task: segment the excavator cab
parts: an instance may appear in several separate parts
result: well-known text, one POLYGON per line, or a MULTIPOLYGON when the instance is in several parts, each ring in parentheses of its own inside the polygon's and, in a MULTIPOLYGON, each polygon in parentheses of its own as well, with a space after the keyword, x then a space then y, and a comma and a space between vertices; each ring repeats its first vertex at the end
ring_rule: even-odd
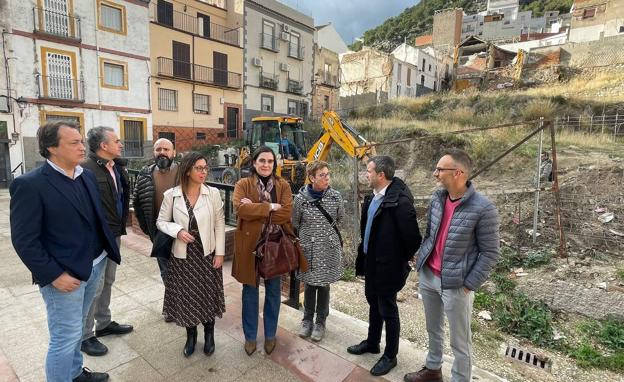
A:
POLYGON ((259 117, 253 119, 251 129, 248 130, 248 146, 252 153, 258 146, 265 145, 271 148, 278 155, 278 159, 299 161, 304 160, 307 154, 307 144, 303 127, 303 122, 301 118, 287 117, 259 117))

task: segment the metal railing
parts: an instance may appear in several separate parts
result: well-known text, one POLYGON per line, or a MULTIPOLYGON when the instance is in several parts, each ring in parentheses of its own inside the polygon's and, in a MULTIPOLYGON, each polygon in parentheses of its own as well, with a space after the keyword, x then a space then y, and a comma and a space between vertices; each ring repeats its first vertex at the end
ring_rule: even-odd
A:
POLYGON ((304 58, 304 47, 299 44, 288 43, 288 56, 299 60, 303 60, 304 58))
POLYGON ((279 80, 277 75, 271 75, 261 72, 260 75, 260 79, 259 86, 265 88, 275 90, 277 90, 279 80))
POLYGON ((268 34, 260 33, 261 47, 275 52, 279 52, 279 42, 278 38, 272 35, 268 34))
POLYGON ((81 41, 80 18, 64 13, 57 12, 37 7, 33 7, 34 27, 34 33, 43 33, 72 40, 81 41))
POLYGON ((616 115, 578 115, 574 116, 568 115, 556 117, 554 123, 556 129, 560 131, 565 130, 590 134, 596 134, 611 135, 615 139, 619 137, 624 137, 624 115, 614 114, 616 115))
POLYGON ((35 77, 39 87, 39 98, 63 100, 78 102, 84 102, 84 81, 72 78, 53 76, 43 76, 38 74, 35 77))
POLYGON ((288 81, 287 92, 295 94, 302 95, 303 93, 303 82, 290 79, 288 81))
POLYGON ((158 76, 164 76, 199 82, 219 86, 231 88, 240 89, 242 82, 242 76, 241 74, 190 63, 188 62, 176 60, 164 57, 157 57, 158 76))
POLYGON ((132 158, 142 158, 144 155, 144 141, 140 140, 123 140, 123 157, 132 158))
POLYGON ((152 17, 158 24, 190 33, 240 47, 239 28, 231 28, 210 22, 204 23, 202 19, 182 12, 175 11, 162 5, 152 3, 152 17), (208 24, 208 28, 204 28, 205 23, 208 24))

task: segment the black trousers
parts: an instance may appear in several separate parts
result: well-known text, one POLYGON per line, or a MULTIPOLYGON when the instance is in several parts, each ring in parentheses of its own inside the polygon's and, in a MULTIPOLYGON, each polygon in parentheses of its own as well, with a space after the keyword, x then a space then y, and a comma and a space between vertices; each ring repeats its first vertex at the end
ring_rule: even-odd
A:
POLYGON ((329 313, 330 285, 324 286, 316 286, 305 284, 304 301, 304 320, 312 322, 314 317, 314 313, 316 312, 316 323, 325 325, 326 319, 329 313))
POLYGON ((396 304, 397 293, 380 295, 378 294, 366 293, 366 298, 369 305, 369 325, 367 342, 371 345, 379 344, 381 340, 382 328, 385 321, 386 337, 386 346, 384 351, 384 355, 391 359, 395 358, 398 353, 400 333, 400 321, 397 303, 396 304))

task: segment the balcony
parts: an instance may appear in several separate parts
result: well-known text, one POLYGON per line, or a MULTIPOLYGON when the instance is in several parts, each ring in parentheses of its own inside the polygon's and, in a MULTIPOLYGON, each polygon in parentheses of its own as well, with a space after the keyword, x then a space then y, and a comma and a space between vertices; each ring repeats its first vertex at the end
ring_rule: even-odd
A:
POLYGON ((34 32, 36 33, 49 35, 75 41, 81 41, 80 18, 66 14, 36 7, 33 8, 34 24, 34 32))
POLYGON ((338 76, 327 71, 320 71, 319 74, 319 83, 323 85, 336 88, 340 87, 340 84, 338 80, 338 76))
POLYGON ((259 87, 270 89, 273 90, 277 90, 278 87, 279 79, 277 75, 272 75, 261 72, 260 75, 259 87))
POLYGON ((268 34, 261 33, 260 35, 261 45, 260 43, 261 48, 262 48, 275 52, 279 52, 279 42, 278 38, 272 35, 268 34))
POLYGON ((294 44, 290 43, 288 45, 288 56, 299 60, 303 60, 304 58, 304 47, 298 44, 294 44))
POLYGON ((48 76, 36 75, 36 79, 39 87, 39 98, 46 99, 71 101, 72 102, 84 102, 84 81, 72 78, 53 76, 48 76))
POLYGON ((205 19, 192 16, 188 14, 176 11, 167 3, 160 2, 156 4, 152 2, 150 6, 153 20, 160 25, 179 30, 198 36, 203 37, 240 47, 239 28, 231 28, 210 22, 205 19))
POLYGON ((298 81, 290 79, 288 81, 287 92, 300 95, 303 95, 303 81, 298 81))
POLYGON ((160 76, 169 77, 206 84, 236 89, 241 89, 242 79, 241 74, 190 63, 171 59, 164 57, 157 57, 158 75, 160 76))

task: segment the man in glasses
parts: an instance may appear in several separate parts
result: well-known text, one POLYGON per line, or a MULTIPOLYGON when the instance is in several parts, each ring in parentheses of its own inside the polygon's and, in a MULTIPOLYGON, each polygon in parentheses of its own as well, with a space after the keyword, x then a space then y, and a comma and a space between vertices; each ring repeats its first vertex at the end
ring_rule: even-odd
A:
POLYGON ((425 311, 426 325, 429 338, 429 349, 425 365, 420 371, 406 374, 403 380, 407 382, 442 382, 442 365, 444 334, 443 316, 447 315, 450 331, 450 344, 455 358, 451 372, 453 382, 470 382, 472 365, 471 318, 475 291, 484 283, 498 259, 500 252, 499 219, 497 210, 491 201, 476 191, 469 180, 473 164, 468 154, 460 149, 451 149, 439 160, 433 173, 440 188, 432 196, 429 209, 427 230, 417 256, 417 268, 419 272, 419 285, 425 311))

